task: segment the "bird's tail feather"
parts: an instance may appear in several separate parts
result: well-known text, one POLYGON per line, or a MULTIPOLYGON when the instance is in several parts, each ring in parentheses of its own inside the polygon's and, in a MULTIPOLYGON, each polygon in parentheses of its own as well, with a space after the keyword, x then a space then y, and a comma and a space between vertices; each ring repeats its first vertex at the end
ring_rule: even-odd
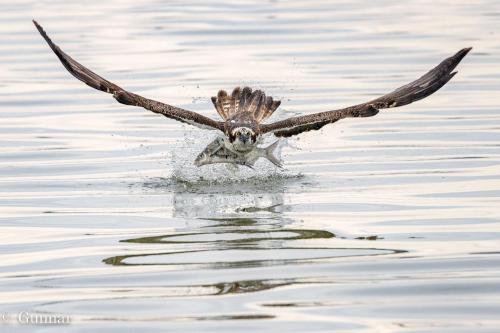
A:
POLYGON ((229 96, 226 91, 222 90, 219 91, 216 97, 212 97, 212 101, 219 115, 225 120, 229 119, 235 115, 241 113, 247 113, 252 115, 252 118, 259 122, 264 120, 271 116, 274 111, 279 107, 281 101, 275 101, 272 97, 268 96, 266 97, 265 93, 260 90, 251 91, 253 90, 248 87, 242 89, 237 86, 229 96))

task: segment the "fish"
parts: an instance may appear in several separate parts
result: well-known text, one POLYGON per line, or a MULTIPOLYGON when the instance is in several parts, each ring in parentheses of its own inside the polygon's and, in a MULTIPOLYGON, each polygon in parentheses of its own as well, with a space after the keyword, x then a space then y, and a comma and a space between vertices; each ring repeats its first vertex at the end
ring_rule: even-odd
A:
POLYGON ((265 148, 256 147, 248 152, 242 153, 231 150, 227 147, 224 138, 218 137, 205 148, 197 157, 193 164, 199 167, 203 165, 221 163, 227 163, 245 166, 253 169, 255 162, 260 158, 264 158, 268 160, 276 166, 282 169, 282 162, 273 154, 279 143, 279 139, 265 148))

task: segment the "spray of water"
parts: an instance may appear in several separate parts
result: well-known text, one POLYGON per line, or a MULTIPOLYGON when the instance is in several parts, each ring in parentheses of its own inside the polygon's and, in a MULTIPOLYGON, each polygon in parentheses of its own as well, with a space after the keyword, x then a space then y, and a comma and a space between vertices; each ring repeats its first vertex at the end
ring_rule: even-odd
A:
MULTIPOLYGON (((187 183, 197 183, 218 184, 242 182, 264 182, 272 179, 295 178, 299 175, 293 173, 286 169, 282 169, 278 168, 265 159, 259 159, 254 166, 254 169, 243 166, 239 166, 231 164, 211 164, 198 167, 193 164, 196 157, 205 147, 208 143, 214 140, 219 133, 214 133, 192 129, 184 131, 184 137, 178 141, 177 147, 170 152, 170 164, 172 168, 172 177, 176 182, 187 183)), ((266 147, 277 139, 269 135, 263 139, 260 146, 266 147)), ((287 144, 283 140, 275 151, 275 155, 281 159, 283 147, 287 144)))

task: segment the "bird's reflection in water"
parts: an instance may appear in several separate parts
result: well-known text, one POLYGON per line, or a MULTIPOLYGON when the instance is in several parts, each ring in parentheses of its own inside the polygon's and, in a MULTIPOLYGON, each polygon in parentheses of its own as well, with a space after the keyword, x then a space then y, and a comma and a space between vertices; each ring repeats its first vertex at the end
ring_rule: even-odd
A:
MULTIPOLYGON (((283 216, 287 209, 285 193, 288 186, 298 180, 282 179, 258 183, 223 184, 183 183, 167 183, 163 188, 161 181, 147 184, 148 189, 173 191, 173 216, 189 219, 202 219, 205 223, 166 234, 129 238, 120 241, 131 245, 129 253, 104 259, 105 263, 112 265, 142 266, 159 265, 168 266, 169 270, 248 269, 263 267, 276 267, 284 265, 309 264, 332 261, 342 257, 354 257, 393 254, 395 250, 370 248, 344 248, 339 246, 335 240, 336 235, 330 231, 295 227, 297 220, 283 216), (151 243, 155 250, 149 253, 143 248, 151 243), (133 253, 135 245, 141 245, 140 252, 133 253), (157 246, 162 246, 160 251, 157 246)), ((263 277, 263 279, 232 281, 225 281, 210 285, 214 290, 213 294, 241 293, 252 292, 300 282, 294 278, 280 279, 263 277)))
POLYGON ((253 212, 274 213, 275 217, 280 215, 284 208, 284 194, 292 189, 296 190, 301 188, 303 179, 301 175, 290 176, 272 175, 240 179, 236 178, 228 178, 221 175, 220 179, 213 175, 210 179, 201 178, 197 181, 188 181, 176 178, 154 178, 141 185, 144 189, 172 196, 173 217, 186 218, 207 219, 225 217, 247 217, 251 214, 240 214, 253 212))
POLYGON ((269 177, 262 179, 256 179, 243 182, 233 183, 225 183, 213 184, 201 182, 197 183, 177 183, 175 186, 173 200, 173 213, 174 217, 196 218, 203 218, 208 219, 220 217, 242 217, 255 216, 250 213, 260 213, 259 216, 271 216, 278 219, 285 208, 285 193, 286 189, 295 185, 301 180, 297 178, 277 178, 269 177))

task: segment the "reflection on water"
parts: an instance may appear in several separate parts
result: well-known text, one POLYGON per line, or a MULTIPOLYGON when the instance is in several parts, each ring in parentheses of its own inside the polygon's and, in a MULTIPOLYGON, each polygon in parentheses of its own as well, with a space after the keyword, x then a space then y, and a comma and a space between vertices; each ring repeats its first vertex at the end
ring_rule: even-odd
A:
MULTIPOLYGON (((372 248, 335 248, 335 234, 326 230, 299 229, 285 228, 293 221, 287 221, 275 210, 271 211, 258 206, 252 207, 252 212, 263 210, 274 213, 272 217, 254 218, 233 217, 205 219, 210 223, 188 233, 176 232, 170 234, 124 239, 120 242, 151 245, 162 244, 158 252, 134 254, 134 247, 128 249, 129 254, 110 257, 103 260, 106 264, 118 266, 148 266, 152 265, 169 266, 169 270, 227 270, 266 267, 278 268, 283 265, 310 265, 316 263, 334 262, 340 258, 388 255, 402 253, 407 251, 372 248), (325 240, 324 246, 320 248, 312 247, 315 240, 325 240), (189 249, 188 251, 179 251, 178 248, 189 249), (296 246, 298 242, 303 247, 296 246)), ((180 288, 175 296, 193 295, 193 289, 197 288, 196 295, 214 295, 237 294, 262 291, 274 288, 313 282, 297 278, 277 278, 220 282, 209 285, 195 286, 188 290, 180 288)), ((244 210, 237 207, 249 201, 235 202, 230 200, 239 190, 210 186, 205 189, 197 184, 199 193, 217 193, 218 195, 202 196, 201 201, 192 191, 192 187, 177 186, 174 195, 175 213, 184 212, 181 208, 177 208, 176 203, 181 206, 189 204, 196 206, 219 207, 218 212, 222 211, 221 202, 231 203, 233 214, 244 210)), ((283 205, 283 193, 266 193, 252 183, 241 184, 252 203, 273 200, 280 203, 273 206, 283 205)), ((227 316, 213 316, 205 319, 215 320, 230 319, 251 319, 274 318, 270 313, 261 315, 227 316)), ((283 183, 277 183, 273 189, 277 192, 281 192, 283 183)), ((355 239, 377 239, 372 237, 358 237, 355 239)), ((241 195, 239 199, 249 199, 241 195)), ((320 280, 315 283, 328 283, 320 280)), ((206 214, 211 212, 199 210, 206 214)))
MULTIPOLYGON (((310 264, 316 262, 323 262, 337 258, 380 255, 406 252, 402 251, 370 248, 342 248, 334 247, 336 243, 328 244, 319 248, 308 245, 300 247, 294 245, 297 241, 321 239, 325 240, 335 238, 334 234, 325 230, 291 229, 283 228, 282 223, 267 224, 265 220, 247 219, 227 219, 218 220, 218 224, 205 227, 200 232, 180 233, 122 240, 122 242, 145 244, 163 244, 162 252, 120 255, 104 259, 105 263, 113 265, 176 265, 178 269, 194 268, 199 269, 223 269, 257 267, 297 264, 310 264), (184 244, 188 251, 180 251, 175 249, 184 244), (171 247, 173 252, 166 252, 171 247)), ((356 239, 366 239, 360 237, 356 239)))
MULTIPOLYGON (((72 324, 63 329, 70 332, 122 332, 139 329, 149 332, 209 331, 322 332, 496 332, 500 326, 500 209, 500 136, 498 94, 500 85, 497 28, 500 22, 500 3, 483 0, 476 2, 386 1, 379 3, 304 1, 235 2, 121 1, 84 3, 55 1, 39 4, 30 0, 2 6, 0 120, 0 315, 22 311, 71 315, 72 324), (463 47, 475 46, 449 85, 428 99, 401 109, 389 110, 367 120, 349 119, 285 142, 281 151, 287 170, 278 170, 262 161, 255 170, 208 166, 199 170, 191 162, 215 134, 188 127, 132 107, 114 104, 113 100, 86 87, 68 75, 30 24, 36 17, 67 52, 97 72, 137 93, 216 117, 210 98, 219 90, 247 84, 283 101, 274 119, 359 103, 413 80, 443 58, 463 47)), ((0 321, 0 331, 51 332, 55 327, 18 326, 13 315, 7 322, 0 321)))
POLYGON ((149 180, 142 185, 146 188, 157 191, 174 193, 172 203, 174 216, 187 218, 192 217, 198 218, 203 217, 211 219, 218 216, 230 216, 242 212, 252 213, 261 212, 280 213, 284 208, 284 194, 287 189, 294 186, 301 186, 302 176, 284 177, 276 177, 268 176, 251 178, 241 181, 236 178, 230 182, 226 180, 221 183, 215 181, 179 182, 175 179, 155 179, 149 180))
POLYGON ((228 231, 227 226, 246 226, 258 224, 255 219, 224 219, 224 224, 217 226, 225 228, 223 230, 210 232, 190 233, 185 234, 179 233, 170 235, 166 235, 123 240, 124 242, 141 243, 161 243, 165 244, 174 243, 208 243, 217 242, 218 244, 231 245, 254 245, 261 241, 270 240, 295 240, 304 239, 327 238, 335 237, 334 234, 324 230, 310 230, 290 229, 268 230, 237 229, 228 231))

